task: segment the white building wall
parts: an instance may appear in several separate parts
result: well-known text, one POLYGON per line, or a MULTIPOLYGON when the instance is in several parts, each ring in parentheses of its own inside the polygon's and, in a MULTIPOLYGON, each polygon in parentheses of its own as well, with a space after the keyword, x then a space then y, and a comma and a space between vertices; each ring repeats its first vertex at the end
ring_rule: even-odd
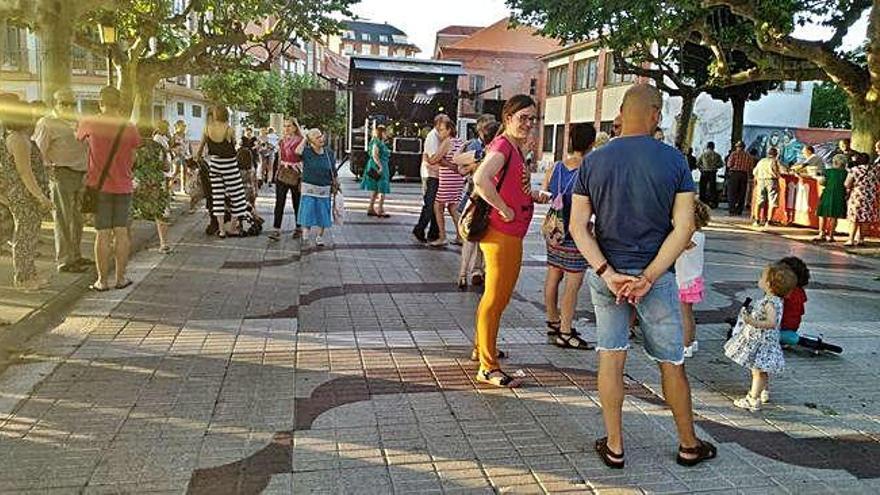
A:
MULTIPOLYGON (((757 101, 750 101, 746 103, 744 118, 744 126, 765 126, 803 128, 808 127, 814 82, 804 82, 801 91, 797 92, 787 89, 783 91, 773 90, 757 101)), ((718 152, 724 156, 730 149, 730 134, 732 129, 733 111, 730 103, 714 99, 703 93, 695 103, 692 122, 693 130, 691 144, 697 153, 701 152, 709 141, 714 141, 718 152)), ((664 130, 667 143, 675 143, 675 138, 677 117, 681 110, 681 97, 665 97, 662 120, 660 126, 664 130)), ((788 82, 786 88, 792 88, 794 83, 788 82)))

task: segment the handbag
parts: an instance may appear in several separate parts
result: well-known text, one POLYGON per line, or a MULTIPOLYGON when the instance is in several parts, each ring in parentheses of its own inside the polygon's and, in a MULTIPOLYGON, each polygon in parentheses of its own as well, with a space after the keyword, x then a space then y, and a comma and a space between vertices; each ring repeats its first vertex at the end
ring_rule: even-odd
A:
POLYGON ((276 174, 276 181, 285 185, 293 187, 299 185, 301 180, 301 172, 297 171, 294 167, 281 166, 276 174))
POLYGON ((563 190, 560 183, 557 184, 557 189, 556 194, 542 223, 541 230, 543 236, 547 244, 552 247, 559 246, 565 240, 566 232, 563 213, 564 211, 564 204, 563 197, 577 176, 573 175, 563 190))
POLYGON ((123 122, 116 134, 105 164, 103 168, 96 187, 86 186, 83 195, 81 207, 82 213, 93 214, 97 212, 98 197, 106 181, 112 163, 117 153, 123 132, 127 126, 127 122, 123 122))
POLYGON ((377 169, 373 167, 370 167, 367 172, 367 176, 371 179, 375 181, 379 181, 382 177, 382 176, 381 172, 377 169))
MULTIPOLYGON (((489 217, 492 207, 485 199, 480 196, 476 190, 471 195, 464 209, 457 226, 460 236, 466 239, 470 242, 479 242, 485 235, 489 225, 489 217)), ((499 191, 503 184, 509 167, 510 157, 509 155, 505 157, 505 162, 498 182, 495 189, 499 191)))

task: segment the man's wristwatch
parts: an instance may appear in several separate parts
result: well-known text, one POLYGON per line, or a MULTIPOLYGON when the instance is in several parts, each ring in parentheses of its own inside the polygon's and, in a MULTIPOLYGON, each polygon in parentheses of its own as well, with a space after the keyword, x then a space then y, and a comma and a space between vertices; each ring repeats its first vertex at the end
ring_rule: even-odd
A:
POLYGON ((609 266, 608 261, 604 261, 595 271, 596 276, 601 277, 607 270, 609 266))

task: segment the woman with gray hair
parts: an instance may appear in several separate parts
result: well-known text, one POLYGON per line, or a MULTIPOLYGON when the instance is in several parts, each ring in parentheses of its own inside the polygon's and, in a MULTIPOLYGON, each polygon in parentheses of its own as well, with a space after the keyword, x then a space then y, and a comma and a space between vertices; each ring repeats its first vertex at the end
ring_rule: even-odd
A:
POLYGON ((310 241, 310 231, 313 227, 317 230, 315 245, 320 247, 324 245, 323 236, 326 228, 332 227, 332 196, 336 187, 336 181, 335 156, 333 150, 325 145, 325 137, 320 129, 314 128, 305 132, 306 138, 297 146, 296 153, 302 157, 302 176, 301 195, 299 211, 299 222, 302 227, 302 238, 305 247, 310 241))

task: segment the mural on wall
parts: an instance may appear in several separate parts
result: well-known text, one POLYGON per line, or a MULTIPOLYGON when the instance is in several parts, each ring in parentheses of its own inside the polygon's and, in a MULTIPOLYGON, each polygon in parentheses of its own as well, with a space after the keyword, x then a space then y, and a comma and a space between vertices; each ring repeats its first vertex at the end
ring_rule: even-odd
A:
POLYGON ((817 129, 809 128, 803 129, 783 127, 757 126, 745 126, 743 134, 743 140, 748 151, 754 155, 761 157, 766 156, 767 150, 771 147, 775 147, 779 150, 782 163, 789 166, 801 160, 803 148, 808 145, 814 146, 816 152, 828 164, 837 147, 839 139, 849 138, 851 133, 847 130, 829 129, 817 129))

